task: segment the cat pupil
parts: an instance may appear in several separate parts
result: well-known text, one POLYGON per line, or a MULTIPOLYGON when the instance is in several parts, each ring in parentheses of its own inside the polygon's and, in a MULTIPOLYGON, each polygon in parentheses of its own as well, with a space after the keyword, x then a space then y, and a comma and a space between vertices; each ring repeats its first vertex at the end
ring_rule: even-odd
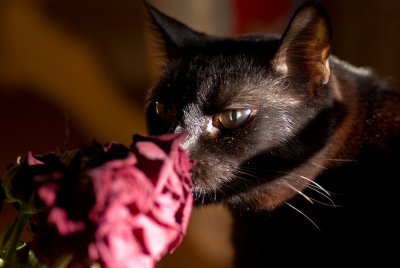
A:
POLYGON ((229 110, 219 114, 219 120, 223 127, 227 129, 235 129, 242 126, 250 117, 251 111, 251 109, 232 109, 234 110, 229 110))
POLYGON ((231 119, 235 124, 236 122, 237 124, 238 118, 239 120, 242 115, 240 111, 236 110, 232 110, 231 115, 231 119))
POLYGON ((251 110, 250 109, 238 110, 235 109, 231 111, 230 116, 231 119, 233 123, 238 124, 242 122, 247 119, 250 114, 251 110))

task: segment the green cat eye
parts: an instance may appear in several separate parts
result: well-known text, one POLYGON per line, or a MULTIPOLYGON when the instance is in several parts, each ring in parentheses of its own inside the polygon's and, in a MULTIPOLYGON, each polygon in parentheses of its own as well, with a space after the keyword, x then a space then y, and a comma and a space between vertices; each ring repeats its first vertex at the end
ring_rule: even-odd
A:
POLYGON ((240 127, 247 122, 250 117, 252 110, 250 109, 232 109, 234 110, 229 110, 219 114, 218 117, 219 121, 225 129, 235 129, 240 127))

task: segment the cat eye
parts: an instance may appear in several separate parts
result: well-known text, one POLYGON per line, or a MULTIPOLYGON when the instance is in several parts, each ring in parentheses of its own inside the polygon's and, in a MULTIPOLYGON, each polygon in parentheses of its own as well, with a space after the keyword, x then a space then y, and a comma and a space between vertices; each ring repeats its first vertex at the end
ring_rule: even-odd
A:
POLYGON ((156 101, 155 104, 155 110, 158 116, 159 116, 165 120, 169 121, 171 120, 172 112, 170 108, 169 108, 164 104, 160 102, 156 101))
POLYGON ((240 127, 246 123, 250 118, 252 111, 251 109, 234 109, 232 110, 228 110, 219 114, 218 119, 220 123, 224 128, 229 129, 235 129, 240 127))

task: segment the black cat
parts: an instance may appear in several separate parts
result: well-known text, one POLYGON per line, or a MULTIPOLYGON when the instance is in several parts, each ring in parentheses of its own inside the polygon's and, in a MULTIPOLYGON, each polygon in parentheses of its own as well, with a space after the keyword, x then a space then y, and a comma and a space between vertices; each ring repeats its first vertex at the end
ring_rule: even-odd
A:
POLYGON ((171 132, 188 132, 183 146, 196 162, 193 172, 193 193, 197 204, 222 203, 231 210, 234 220, 233 240, 236 248, 235 261, 238 267, 362 267, 369 266, 386 267, 399 262, 396 255, 398 247, 398 189, 396 185, 400 178, 400 93, 393 90, 368 69, 356 68, 330 55, 331 26, 327 14, 319 4, 307 3, 298 9, 282 37, 271 35, 248 35, 231 38, 216 37, 194 31, 177 21, 148 6, 155 27, 163 40, 168 61, 157 84, 148 94, 147 119, 149 133, 156 135, 171 132))

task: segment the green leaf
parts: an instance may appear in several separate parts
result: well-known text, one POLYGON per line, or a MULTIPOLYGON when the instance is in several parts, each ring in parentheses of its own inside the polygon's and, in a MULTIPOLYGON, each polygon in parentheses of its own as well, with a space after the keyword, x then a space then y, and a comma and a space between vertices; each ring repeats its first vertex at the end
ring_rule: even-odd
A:
POLYGON ((2 182, 2 187, 6 196, 5 201, 11 203, 19 203, 21 206, 22 202, 22 201, 14 197, 12 192, 12 182, 17 172, 20 167, 20 164, 18 163, 10 167, 6 172, 4 176, 4 178, 2 182))
POLYGON ((4 201, 10 203, 16 203, 19 205, 19 209, 20 211, 23 207, 24 209, 23 214, 34 214, 38 213, 39 210, 36 204, 36 199, 34 194, 32 194, 29 198, 28 202, 26 204, 21 200, 17 198, 13 195, 13 187, 12 183, 15 177, 18 170, 21 166, 21 157, 17 157, 17 163, 11 166, 6 172, 4 176, 4 180, 3 180, 1 185, 4 191, 5 197, 6 197, 4 201))
POLYGON ((70 166, 71 161, 77 156, 80 151, 79 149, 74 149, 72 150, 67 150, 59 153, 58 156, 61 162, 66 166, 70 166))
POLYGON ((50 267, 53 268, 64 268, 68 267, 68 266, 71 262, 73 260, 74 254, 70 253, 66 253, 68 254, 64 254, 50 267))
POLYGON ((1 256, 4 260, 5 255, 5 251, 4 248, 6 247, 6 243, 9 243, 9 240, 12 234, 16 224, 17 220, 17 217, 12 224, 6 227, 1 231, 0 236, 0 258, 1 256))
POLYGON ((40 263, 38 259, 32 250, 29 250, 27 264, 28 262, 29 266, 34 267, 48 267, 46 266, 45 265, 40 263))
POLYGON ((10 229, 7 233, 2 242, 1 247, 1 252, 4 262, 4 267, 16 267, 15 265, 17 261, 17 254, 16 256, 20 236, 25 227, 26 224, 29 219, 30 215, 23 213, 24 209, 20 210, 18 215, 10 229))

